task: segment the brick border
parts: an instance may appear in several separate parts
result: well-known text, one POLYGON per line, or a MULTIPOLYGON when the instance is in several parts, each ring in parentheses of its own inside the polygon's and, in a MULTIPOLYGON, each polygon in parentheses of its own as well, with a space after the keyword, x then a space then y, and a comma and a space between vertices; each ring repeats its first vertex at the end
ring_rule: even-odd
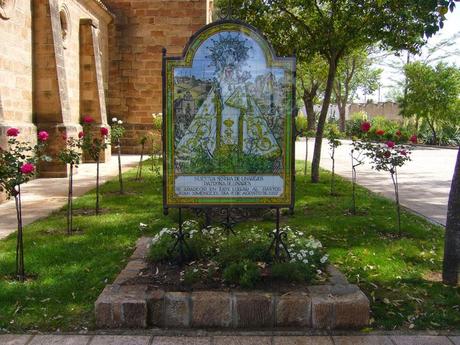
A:
POLYGON ((260 329, 284 327, 308 329, 344 329, 366 327, 369 323, 370 305, 367 296, 355 285, 349 284, 345 276, 332 265, 327 268, 330 277, 327 285, 309 286, 306 291, 295 291, 284 294, 257 291, 241 292, 200 291, 192 292, 167 292, 160 289, 153 289, 146 285, 123 285, 130 279, 137 276, 148 264, 146 260, 152 238, 143 237, 138 240, 136 249, 125 268, 120 273, 112 284, 106 286, 95 303, 96 325, 101 328, 146 328, 151 326, 169 328, 213 328, 260 329))

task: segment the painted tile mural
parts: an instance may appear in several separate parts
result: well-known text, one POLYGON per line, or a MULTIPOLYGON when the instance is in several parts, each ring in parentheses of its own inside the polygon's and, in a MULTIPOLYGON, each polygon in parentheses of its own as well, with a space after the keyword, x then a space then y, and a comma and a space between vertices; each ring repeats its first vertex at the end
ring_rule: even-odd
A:
POLYGON ((166 80, 165 126, 166 172, 165 181, 166 205, 171 206, 206 204, 260 204, 287 205, 291 203, 292 172, 292 112, 294 103, 293 92, 295 60, 291 58, 276 58, 265 40, 252 28, 241 24, 228 22, 206 27, 191 42, 183 59, 165 58, 166 80))

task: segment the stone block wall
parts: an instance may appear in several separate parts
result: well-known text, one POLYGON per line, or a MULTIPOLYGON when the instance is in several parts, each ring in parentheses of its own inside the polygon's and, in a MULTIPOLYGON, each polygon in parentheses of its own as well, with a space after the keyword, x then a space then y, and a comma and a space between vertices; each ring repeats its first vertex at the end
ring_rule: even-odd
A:
POLYGON ((358 112, 363 111, 367 113, 370 119, 371 119, 377 116, 382 116, 389 120, 401 121, 403 120, 399 113, 400 110, 398 104, 393 102, 381 102, 377 103, 354 103, 350 105, 348 112, 349 116, 353 114, 358 112))
POLYGON ((151 130, 152 118, 151 114, 162 112, 162 48, 167 48, 167 54, 176 56, 181 55, 184 47, 193 33, 207 22, 207 11, 209 7, 207 0, 104 0, 110 11, 115 14, 115 20, 111 28, 109 39, 109 87, 107 96, 108 118, 117 117, 124 121, 127 129, 125 139, 122 143, 124 153, 140 153, 140 146, 139 142, 140 138, 151 130))

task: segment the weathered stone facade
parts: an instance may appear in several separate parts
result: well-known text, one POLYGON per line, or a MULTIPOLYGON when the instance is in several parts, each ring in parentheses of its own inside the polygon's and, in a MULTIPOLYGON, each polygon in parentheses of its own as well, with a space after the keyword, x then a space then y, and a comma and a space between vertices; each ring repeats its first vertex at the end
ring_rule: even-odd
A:
POLYGON ((162 49, 166 48, 168 55, 181 55, 185 45, 193 33, 206 23, 207 17, 207 0, 201 0, 103 0, 115 15, 115 19, 109 39, 110 52, 109 85, 107 100, 108 112, 110 117, 114 116, 123 120, 127 125, 126 135, 122 142, 124 153, 139 153, 141 146, 139 141, 142 136, 150 132, 152 121, 152 113, 162 112, 162 79, 161 75, 162 63, 162 49))
MULTIPOLYGON (((127 154, 140 152, 140 137, 149 133, 152 123, 152 113, 161 112, 162 102, 162 49, 166 48, 168 54, 180 55, 190 36, 208 21, 210 6, 207 0, 17 0, 5 0, 0 2, 0 92, 0 146, 5 147, 7 142, 6 130, 11 127, 20 128, 22 137, 34 141, 38 130, 44 129, 50 131, 49 153, 55 156, 64 143, 60 136, 65 133, 69 136, 75 136, 81 130, 80 119, 87 114, 94 117, 98 126, 106 126, 108 117, 116 116, 125 122, 127 130, 123 145, 127 154)), ((55 160, 41 169, 43 177, 65 177, 68 169, 55 160)), ((107 150, 102 160, 110 158, 110 150, 107 150)))

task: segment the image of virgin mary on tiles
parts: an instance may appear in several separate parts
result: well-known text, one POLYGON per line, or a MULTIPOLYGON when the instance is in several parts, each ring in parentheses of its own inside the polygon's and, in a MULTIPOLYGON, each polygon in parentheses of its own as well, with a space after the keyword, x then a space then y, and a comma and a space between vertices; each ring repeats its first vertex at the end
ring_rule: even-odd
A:
POLYGON ((180 67, 174 70, 175 169, 178 174, 222 173, 247 174, 281 174, 285 115, 286 89, 291 85, 286 85, 283 68, 268 68, 263 50, 255 40, 241 32, 219 32, 204 41, 195 54, 191 68, 180 67))

